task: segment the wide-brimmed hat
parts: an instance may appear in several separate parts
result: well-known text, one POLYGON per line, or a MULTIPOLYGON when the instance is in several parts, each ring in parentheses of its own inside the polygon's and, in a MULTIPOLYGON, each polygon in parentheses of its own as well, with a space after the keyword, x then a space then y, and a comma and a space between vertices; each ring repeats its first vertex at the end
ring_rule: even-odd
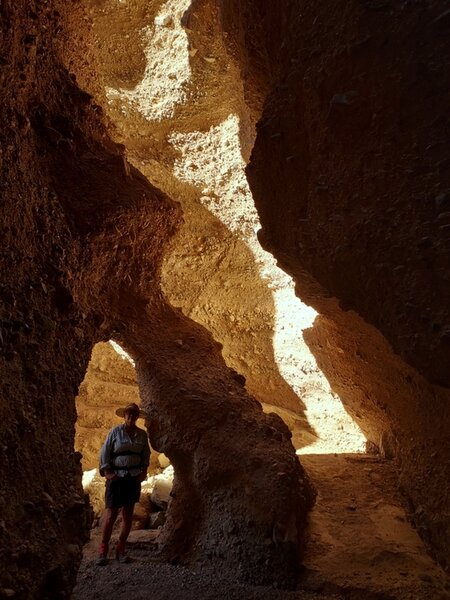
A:
POLYGON ((138 418, 142 418, 144 419, 149 418, 149 416, 147 412, 139 407, 136 403, 131 403, 127 405, 128 406, 118 408, 115 412, 116 415, 122 418, 123 418, 126 412, 130 412, 139 413, 139 414, 138 418))

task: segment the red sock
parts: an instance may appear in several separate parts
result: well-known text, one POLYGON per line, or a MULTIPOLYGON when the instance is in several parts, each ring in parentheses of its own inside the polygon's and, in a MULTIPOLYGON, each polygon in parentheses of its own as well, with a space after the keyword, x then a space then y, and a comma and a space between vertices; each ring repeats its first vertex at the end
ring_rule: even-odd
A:
POLYGON ((103 542, 100 545, 99 550, 99 554, 102 555, 106 556, 108 552, 108 544, 103 542))

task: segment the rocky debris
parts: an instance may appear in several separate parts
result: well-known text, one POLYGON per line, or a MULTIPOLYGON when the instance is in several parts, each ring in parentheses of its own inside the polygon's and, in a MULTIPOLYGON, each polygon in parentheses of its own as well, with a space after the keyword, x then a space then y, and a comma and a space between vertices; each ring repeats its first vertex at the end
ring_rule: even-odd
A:
MULTIPOLYGON (((170 496, 169 495, 172 487, 173 473, 173 468, 170 473, 163 472, 162 474, 149 477, 142 485, 142 490, 140 500, 135 506, 133 517, 132 530, 146 529, 147 527, 156 528, 164 524, 165 518, 162 509, 166 510, 170 496), (157 508, 158 512, 152 512, 157 508)), ((95 469, 90 475, 89 479, 86 478, 85 491, 89 496, 89 500, 97 523, 101 517, 104 506, 105 480, 95 469)), ((114 528, 117 529, 120 525, 120 514, 114 528)))
POLYGON ((149 521, 148 504, 144 502, 138 502, 135 506, 132 523, 132 530, 139 530, 146 529, 149 525, 149 521))
POLYGON ((163 526, 166 520, 165 511, 160 511, 155 513, 151 513, 149 519, 149 528, 152 529, 157 529, 163 526))
POLYGON ((253 586, 240 584, 235 581, 224 579, 201 569, 191 570, 178 565, 160 563, 156 560, 149 559, 149 549, 137 545, 130 548, 129 553, 134 560, 128 565, 119 565, 112 561, 106 567, 99 569, 93 565, 95 555, 84 559, 76 587, 73 592, 72 600, 106 600, 110 598, 125 600, 132 594, 136 600, 146 600, 150 597, 154 600, 164 600, 168 598, 175 600, 217 600, 226 598, 228 600, 307 600, 344 600, 345 596, 338 593, 319 593, 301 590, 289 592, 278 590, 273 587, 253 586))
POLYGON ((163 453, 159 453, 157 458, 159 465, 162 469, 165 469, 170 466, 170 461, 163 453))
MULTIPOLYGON (((145 548, 147 548, 149 544, 153 543, 157 538, 159 534, 159 531, 148 529, 141 529, 137 530, 132 530, 126 543, 132 547, 137 547, 141 545, 145 548)), ((86 548, 86 555, 87 557, 90 551, 86 548)))
POLYGON ((166 510, 169 502, 173 484, 174 470, 172 466, 167 466, 161 474, 157 474, 149 478, 144 484, 143 489, 150 489, 150 498, 152 503, 164 510, 166 510))
POLYGON ((105 478, 100 476, 96 468, 88 480, 84 485, 84 490, 89 496, 90 504, 94 512, 95 517, 99 518, 104 508, 105 480, 105 478))

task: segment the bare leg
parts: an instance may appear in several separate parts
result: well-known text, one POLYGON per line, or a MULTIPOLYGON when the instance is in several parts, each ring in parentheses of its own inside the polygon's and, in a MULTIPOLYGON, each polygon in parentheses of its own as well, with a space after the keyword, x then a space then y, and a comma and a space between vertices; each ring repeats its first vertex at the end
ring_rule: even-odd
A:
POLYGON ((115 508, 106 508, 103 515, 102 536, 102 542, 107 548, 109 543, 115 521, 116 521, 119 509, 115 508))
POLYGON ((103 515, 102 522, 102 541, 100 545, 98 559, 97 557, 96 564, 99 566, 105 566, 108 562, 107 556, 108 554, 108 548, 114 524, 116 520, 118 513, 118 508, 105 508, 103 515))
POLYGON ((124 545, 128 537, 129 533, 131 529, 133 513, 134 509, 134 502, 133 504, 122 507, 122 519, 121 528, 120 532, 119 537, 120 542, 124 545))

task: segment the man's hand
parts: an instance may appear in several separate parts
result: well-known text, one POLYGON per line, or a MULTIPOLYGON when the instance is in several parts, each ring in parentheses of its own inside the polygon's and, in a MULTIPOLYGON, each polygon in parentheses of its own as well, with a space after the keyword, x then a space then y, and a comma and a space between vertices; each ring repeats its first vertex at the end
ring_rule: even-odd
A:
POLYGON ((108 480, 114 480, 118 478, 118 476, 115 472, 111 471, 106 471, 105 474, 105 478, 108 480))

